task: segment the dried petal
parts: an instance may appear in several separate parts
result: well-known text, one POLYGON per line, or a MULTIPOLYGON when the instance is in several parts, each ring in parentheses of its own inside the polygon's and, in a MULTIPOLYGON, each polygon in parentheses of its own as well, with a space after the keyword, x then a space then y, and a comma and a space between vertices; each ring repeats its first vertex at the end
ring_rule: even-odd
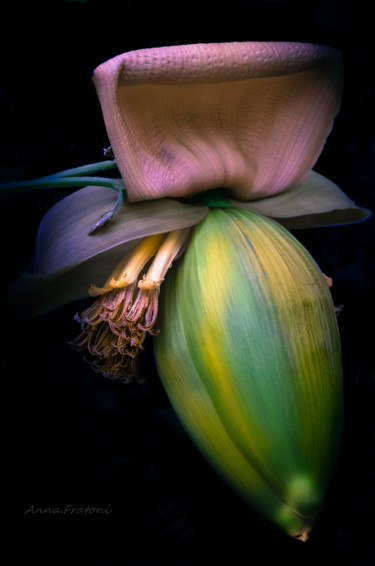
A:
POLYGON ((217 187, 229 188, 236 199, 247 200, 276 194, 300 180, 316 162, 332 126, 333 119, 339 107, 342 82, 342 66, 340 53, 332 48, 300 43, 272 43, 244 42, 188 45, 137 50, 120 55, 102 64, 95 70, 94 77, 110 142, 131 201, 160 198, 165 196, 182 197, 217 187))

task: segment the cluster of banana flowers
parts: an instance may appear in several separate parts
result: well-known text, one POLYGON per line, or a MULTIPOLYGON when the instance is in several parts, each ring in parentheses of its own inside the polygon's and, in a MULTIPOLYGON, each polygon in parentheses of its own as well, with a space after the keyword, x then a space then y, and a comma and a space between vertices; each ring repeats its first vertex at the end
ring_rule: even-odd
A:
POLYGON ((45 215, 38 232, 35 273, 24 275, 10 287, 9 304, 17 316, 34 316, 83 297, 93 296, 93 303, 76 318, 82 329, 72 346, 87 351, 94 369, 108 377, 128 381, 140 377, 137 362, 146 333, 154 334, 156 365, 170 400, 188 434, 211 464, 254 508, 290 535, 305 541, 322 507, 339 448, 343 414, 340 341, 328 279, 289 229, 360 221, 370 214, 350 201, 336 185, 312 170, 328 135, 339 107, 342 83, 340 54, 333 49, 306 43, 243 43, 190 45, 133 51, 111 59, 95 69, 94 78, 112 150, 126 188, 126 198, 114 219, 95 234, 88 235, 99 214, 111 207, 113 191, 102 186, 82 188, 59 202, 45 215))

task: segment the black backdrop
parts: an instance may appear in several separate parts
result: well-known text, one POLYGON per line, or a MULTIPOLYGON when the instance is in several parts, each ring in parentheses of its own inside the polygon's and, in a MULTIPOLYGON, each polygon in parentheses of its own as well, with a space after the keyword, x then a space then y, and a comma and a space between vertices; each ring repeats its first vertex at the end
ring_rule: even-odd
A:
MULTIPOLYGON (((142 364, 148 382, 142 386, 125 386, 105 381, 92 373, 80 356, 65 344, 78 331, 72 315, 87 303, 70 305, 31 321, 14 321, 2 307, 2 365, 4 389, 5 440, 10 440, 11 454, 2 461, 6 472, 16 471, 10 499, 12 508, 19 507, 24 529, 16 546, 31 560, 54 565, 63 557, 86 564, 167 565, 213 564, 221 560, 234 565, 283 561, 300 566, 349 559, 350 564, 369 565, 374 519, 373 471, 374 467, 374 392, 371 376, 374 342, 373 330, 372 263, 374 220, 352 226, 324 228, 295 233, 334 281, 333 294, 336 303, 346 305, 339 318, 343 347, 346 417, 340 462, 324 510, 308 544, 294 541, 254 515, 204 461, 184 433, 164 393, 153 364, 152 344, 148 340, 142 364), (54 509, 99 507, 105 514, 53 513, 54 509), (36 513, 37 508, 51 511, 36 513)), ((1 94, 1 125, 3 146, 0 156, 2 181, 36 177, 102 159, 102 148, 109 145, 90 72, 101 62, 124 51, 145 47, 213 41, 296 41, 321 43, 342 49, 345 66, 345 85, 342 109, 316 169, 337 183, 358 205, 374 208, 374 124, 370 117, 374 107, 373 59, 369 2, 307 1, 195 0, 185 1, 89 0, 85 2, 56 0, 44 2, 13 3, 12 12, 3 19, 1 94)), ((46 209, 70 191, 25 194, 1 200, 2 297, 19 272, 31 268, 37 227, 46 209)))

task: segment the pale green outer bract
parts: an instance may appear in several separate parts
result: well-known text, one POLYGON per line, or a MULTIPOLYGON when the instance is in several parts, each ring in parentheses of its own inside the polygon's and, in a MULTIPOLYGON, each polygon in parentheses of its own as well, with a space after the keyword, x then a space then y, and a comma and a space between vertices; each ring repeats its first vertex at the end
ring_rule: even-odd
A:
POLYGON ((172 403, 184 426, 201 451, 230 484, 267 517, 295 537, 308 530, 320 512, 339 446, 342 422, 341 349, 334 308, 327 283, 313 259, 292 235, 275 222, 245 210, 227 208, 213 210, 195 230, 186 254, 168 277, 162 290, 160 333, 154 341, 158 371, 172 403))

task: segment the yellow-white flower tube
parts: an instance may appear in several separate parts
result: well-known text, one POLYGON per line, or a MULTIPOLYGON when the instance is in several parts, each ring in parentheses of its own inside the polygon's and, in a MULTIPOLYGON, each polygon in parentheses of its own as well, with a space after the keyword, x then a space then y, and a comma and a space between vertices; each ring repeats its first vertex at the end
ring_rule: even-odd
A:
POLYGON ((339 447, 342 423, 342 384, 340 343, 333 303, 325 277, 309 254, 290 233, 273 221, 249 211, 229 207, 213 209, 194 231, 190 244, 180 263, 169 275, 162 291, 163 306, 160 333, 155 339, 156 359, 159 373, 172 403, 186 430, 203 454, 234 488, 260 512, 292 536, 306 540, 315 520, 320 513, 339 447))

